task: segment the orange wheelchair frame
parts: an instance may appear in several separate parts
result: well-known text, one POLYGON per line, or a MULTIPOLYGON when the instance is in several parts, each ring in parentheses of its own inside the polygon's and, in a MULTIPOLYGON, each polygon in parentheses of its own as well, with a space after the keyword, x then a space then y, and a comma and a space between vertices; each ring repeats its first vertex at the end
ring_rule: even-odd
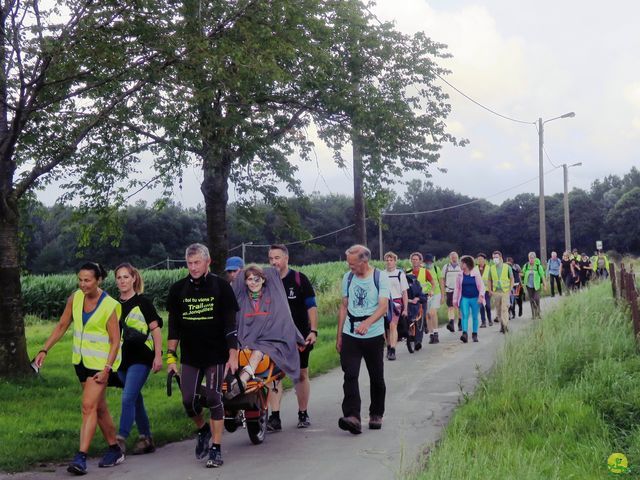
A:
MULTIPOLYGON (((253 444, 261 444, 265 439, 268 410, 269 383, 275 388, 275 382, 284 378, 285 374, 277 368, 266 354, 255 371, 254 377, 249 380, 244 388, 244 392, 232 399, 223 399, 225 414, 224 421, 225 429, 229 432, 234 432, 239 427, 245 424, 250 439, 253 444)), ((239 367, 248 366, 251 353, 247 348, 239 351, 239 367)), ((223 395, 227 391, 228 385, 224 381, 223 386, 223 395)))

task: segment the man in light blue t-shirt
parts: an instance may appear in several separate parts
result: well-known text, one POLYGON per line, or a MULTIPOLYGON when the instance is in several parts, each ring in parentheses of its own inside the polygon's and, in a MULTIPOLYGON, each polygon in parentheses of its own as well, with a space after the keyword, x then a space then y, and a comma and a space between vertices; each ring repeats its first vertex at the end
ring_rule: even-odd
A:
POLYGON ((390 294, 389 277, 368 264, 372 254, 369 249, 361 245, 354 245, 345 252, 350 271, 345 274, 342 281, 342 300, 339 311, 336 345, 344 375, 343 391, 344 397, 342 404, 343 415, 338 422, 340 428, 355 434, 361 433, 361 421, 360 416, 361 402, 358 379, 361 362, 364 358, 370 378, 371 402, 369 413, 369 428, 377 430, 382 427, 386 389, 384 378, 384 316, 388 313, 390 294))

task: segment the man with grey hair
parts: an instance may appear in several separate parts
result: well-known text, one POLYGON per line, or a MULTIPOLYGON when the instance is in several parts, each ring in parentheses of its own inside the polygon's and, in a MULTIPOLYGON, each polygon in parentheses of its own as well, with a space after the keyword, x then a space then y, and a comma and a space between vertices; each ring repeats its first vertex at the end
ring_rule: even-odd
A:
POLYGON ((180 342, 181 381, 182 401, 187 414, 193 421, 197 428, 196 458, 201 459, 208 456, 207 468, 222 466, 221 441, 224 424, 224 411, 221 393, 223 380, 227 372, 235 373, 238 367, 238 346, 236 320, 235 315, 238 307, 235 295, 229 283, 208 271, 211 261, 207 246, 196 243, 186 249, 185 254, 189 275, 171 286, 167 300, 168 320, 169 328, 167 358, 168 372, 177 373, 177 349, 180 342), (203 408, 196 400, 196 394, 203 379, 206 379, 205 400, 210 410, 210 421, 206 424, 202 412, 203 408))
POLYGON ((368 264, 372 253, 364 245, 354 245, 345 252, 350 272, 344 274, 342 282, 342 300, 339 311, 336 345, 344 375, 342 408, 343 414, 338 423, 339 427, 354 434, 361 434, 361 400, 358 381, 361 363, 363 358, 370 377, 370 392, 371 402, 369 410, 369 429, 381 430, 385 404, 386 387, 384 380, 384 316, 388 313, 390 296, 389 277, 368 264))

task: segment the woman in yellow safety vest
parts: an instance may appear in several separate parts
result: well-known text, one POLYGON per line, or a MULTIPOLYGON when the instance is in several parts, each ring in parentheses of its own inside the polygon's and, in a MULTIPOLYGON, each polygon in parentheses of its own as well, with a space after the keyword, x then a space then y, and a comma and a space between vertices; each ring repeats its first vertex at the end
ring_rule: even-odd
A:
POLYGON ((122 451, 125 451, 126 442, 135 420, 139 437, 132 451, 133 455, 155 452, 155 447, 151 434, 150 424, 146 411, 141 391, 151 370, 156 374, 162 367, 162 337, 161 333, 162 321, 150 299, 142 294, 144 290, 144 282, 138 270, 129 263, 124 263, 115 268, 116 283, 120 294, 121 311, 120 324, 122 332, 122 361, 118 371, 118 375, 123 384, 122 405, 117 441, 122 451))
POLYGON ((121 310, 120 304, 99 287, 106 276, 106 270, 99 264, 87 261, 78 272, 78 290, 69 297, 60 320, 33 362, 38 368, 42 367, 48 352, 73 324, 73 337, 72 362, 83 389, 82 400, 82 424, 80 434, 80 447, 67 469, 71 473, 82 475, 87 473, 86 458, 91 441, 99 424, 109 448, 99 463, 100 468, 114 466, 124 461, 124 455, 117 443, 115 426, 107 406, 105 395, 107 385, 118 379, 114 374, 120 364, 120 332, 118 321, 121 310))

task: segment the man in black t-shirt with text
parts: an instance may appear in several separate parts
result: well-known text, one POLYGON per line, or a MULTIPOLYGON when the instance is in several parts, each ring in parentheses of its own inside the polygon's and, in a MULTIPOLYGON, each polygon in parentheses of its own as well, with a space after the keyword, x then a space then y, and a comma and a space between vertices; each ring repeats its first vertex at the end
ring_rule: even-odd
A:
POLYGON ((171 286, 167 300, 168 320, 169 325, 167 358, 168 372, 178 373, 176 349, 180 343, 181 381, 182 402, 188 415, 198 428, 195 455, 199 460, 208 457, 207 468, 222 466, 221 441, 224 424, 224 411, 221 393, 223 380, 227 372, 235 373, 238 367, 238 349, 236 318, 238 307, 235 295, 228 282, 208 271, 211 261, 207 247, 201 244, 191 244, 185 254, 189 275, 171 286), (203 418, 202 406, 196 402, 196 395, 203 380, 205 380, 205 399, 210 411, 210 423, 203 418))
MULTIPOLYGON (((288 248, 284 245, 279 244, 270 246, 268 256, 270 265, 279 271, 288 300, 291 313, 296 326, 306 341, 306 349, 300 353, 300 380, 295 389, 298 402, 298 428, 306 428, 310 426, 310 419, 307 411, 310 394, 310 387, 308 367, 310 351, 317 340, 317 324, 318 318, 316 301, 314 289, 306 276, 300 272, 290 269, 288 264, 289 258, 288 248)), ((282 427, 279 413, 282 394, 281 385, 277 385, 275 390, 269 396, 269 402, 272 412, 268 420, 267 427, 269 431, 279 431, 282 427)))

